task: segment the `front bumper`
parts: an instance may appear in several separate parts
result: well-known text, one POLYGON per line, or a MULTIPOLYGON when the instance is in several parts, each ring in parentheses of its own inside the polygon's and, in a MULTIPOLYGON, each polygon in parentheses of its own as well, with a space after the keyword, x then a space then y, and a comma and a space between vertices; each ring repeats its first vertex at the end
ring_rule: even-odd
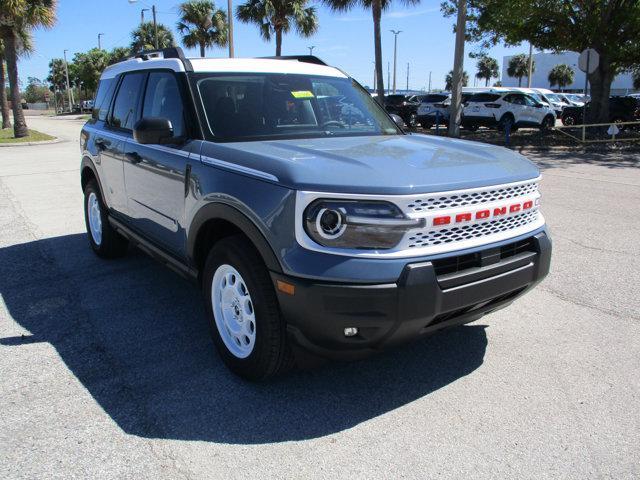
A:
POLYGON ((289 336, 301 347, 323 357, 338 359, 357 359, 449 326, 471 322, 488 313, 504 307, 542 280, 549 271, 551 252, 551 241, 544 231, 527 239, 504 247, 489 248, 476 254, 474 266, 461 268, 471 264, 471 256, 452 257, 453 263, 432 262, 408 263, 396 283, 370 285, 354 284, 322 283, 272 273, 274 283, 279 280, 295 285, 295 295, 289 295, 276 289, 282 313, 286 321, 289 336), (344 329, 348 327, 358 327, 358 335, 345 338, 344 329))

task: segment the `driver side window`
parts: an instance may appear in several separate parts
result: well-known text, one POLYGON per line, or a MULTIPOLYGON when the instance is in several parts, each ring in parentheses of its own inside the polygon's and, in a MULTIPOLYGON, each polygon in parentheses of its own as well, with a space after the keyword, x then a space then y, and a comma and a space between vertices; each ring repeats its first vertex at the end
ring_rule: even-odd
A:
POLYGON ((178 84, 175 77, 172 73, 164 72, 153 72, 149 74, 142 114, 143 117, 147 117, 165 118, 169 120, 173 128, 174 137, 185 137, 186 133, 183 104, 178 84))

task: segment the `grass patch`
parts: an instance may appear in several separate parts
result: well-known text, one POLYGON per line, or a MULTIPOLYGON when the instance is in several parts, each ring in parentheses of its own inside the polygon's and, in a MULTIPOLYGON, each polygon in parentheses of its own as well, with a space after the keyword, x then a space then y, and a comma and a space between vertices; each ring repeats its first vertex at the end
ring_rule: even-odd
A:
POLYGON ((56 137, 54 137, 44 133, 39 132, 35 130, 29 130, 29 135, 25 137, 19 138, 14 138, 13 127, 8 129, 0 129, 0 143, 17 143, 34 142, 41 141, 52 140, 56 137))

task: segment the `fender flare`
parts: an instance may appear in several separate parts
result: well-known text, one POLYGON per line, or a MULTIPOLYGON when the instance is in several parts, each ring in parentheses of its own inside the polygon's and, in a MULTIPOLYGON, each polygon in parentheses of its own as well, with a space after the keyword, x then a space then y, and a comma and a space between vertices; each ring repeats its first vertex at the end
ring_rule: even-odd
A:
POLYGON ((193 218, 190 225, 187 237, 187 255, 190 261, 194 262, 196 243, 200 228, 208 221, 213 220, 222 220, 228 222, 233 225, 249 238, 258 251, 269 270, 279 273, 283 272, 282 271, 281 265, 269 243, 260 229, 249 217, 236 208, 228 204, 219 202, 213 202, 202 206, 197 212, 193 218))

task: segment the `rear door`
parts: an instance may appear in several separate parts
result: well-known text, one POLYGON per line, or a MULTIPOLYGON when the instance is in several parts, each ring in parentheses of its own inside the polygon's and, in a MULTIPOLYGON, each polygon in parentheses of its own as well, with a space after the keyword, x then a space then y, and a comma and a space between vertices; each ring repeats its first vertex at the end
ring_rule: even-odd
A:
POLYGON ((185 91, 174 71, 151 71, 148 77, 140 118, 166 118, 171 122, 175 143, 162 145, 140 144, 130 137, 125 148, 125 177, 127 189, 129 215, 137 231, 174 254, 182 256, 185 246, 184 216, 185 188, 190 167, 190 155, 193 145, 187 125, 185 111, 185 91))

